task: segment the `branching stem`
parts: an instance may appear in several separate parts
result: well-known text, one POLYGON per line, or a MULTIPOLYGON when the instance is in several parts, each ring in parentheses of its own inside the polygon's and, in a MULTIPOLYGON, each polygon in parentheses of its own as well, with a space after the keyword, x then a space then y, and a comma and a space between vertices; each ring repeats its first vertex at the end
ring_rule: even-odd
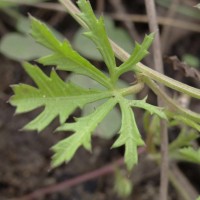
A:
POLYGON ((138 83, 132 86, 125 88, 122 89, 118 92, 121 93, 122 96, 125 96, 138 93, 139 92, 143 89, 144 85, 145 84, 141 82, 139 83, 138 83))
MULTIPOLYGON (((200 99, 200 89, 199 89, 192 87, 168 77, 161 73, 155 71, 146 66, 139 62, 134 68, 133 70, 141 72, 142 74, 151 80, 152 79, 169 87, 175 90, 182 92, 198 99, 200 99)), ((65 7, 67 10, 81 26, 87 29, 88 29, 87 25, 78 17, 78 14, 80 14, 80 10, 69 0, 59 0, 65 7)), ((128 53, 121 48, 115 43, 111 40, 110 41, 111 45, 116 56, 122 61, 126 61, 130 56, 128 53)))

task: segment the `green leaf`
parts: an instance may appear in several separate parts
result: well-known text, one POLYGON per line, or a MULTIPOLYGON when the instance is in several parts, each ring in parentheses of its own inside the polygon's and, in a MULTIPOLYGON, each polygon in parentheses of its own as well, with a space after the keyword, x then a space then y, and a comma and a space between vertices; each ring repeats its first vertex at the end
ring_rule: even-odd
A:
MULTIPOLYGON (((195 200, 200 200, 200 195, 199 197, 195 200)), ((200 8, 200 3, 199 6, 200 8)))
POLYGON ((17 6, 17 5, 25 3, 26 4, 32 4, 45 1, 47 0, 11 0, 13 1, 7 0, 1 0, 0 4, 0 8, 3 7, 3 8, 6 7, 13 6, 17 6))
MULTIPOLYGON (((179 123, 178 124, 182 123, 188 126, 193 128, 194 129, 195 129, 200 132, 200 123, 199 119, 200 121, 199 117, 200 115, 195 113, 196 114, 196 118, 194 119, 190 119, 190 116, 186 115, 184 115, 186 113, 181 114, 183 115, 177 114, 173 114, 175 113, 168 111, 165 113, 169 116, 168 117, 173 119, 175 121, 171 122, 175 124, 179 123)), ((191 111, 189 110, 188 110, 189 112, 191 111)))
POLYGON ((85 149, 90 150, 91 150, 91 135, 97 126, 104 118, 113 108, 117 102, 116 99, 112 98, 97 108, 94 112, 87 116, 80 118, 76 119, 76 122, 72 123, 66 123, 61 126, 56 130, 59 131, 74 131, 74 134, 73 134, 69 137, 61 141, 55 145, 52 148, 55 153, 53 157, 52 164, 53 167, 57 167, 65 161, 70 161, 73 156, 77 150, 80 146, 84 146, 85 149))
POLYGON ((13 6, 16 4, 14 3, 7 2, 7 0, 3 0, 5 1, 0 2, 0 8, 3 8, 13 6))
POLYGON ((57 51, 60 52, 61 50, 62 43, 58 40, 46 25, 35 18, 31 16, 30 15, 31 23, 31 34, 32 36, 37 42, 50 49, 53 51, 57 51))
POLYGON ((30 25, 31 27, 30 21, 29 19, 20 15, 21 16, 16 16, 17 23, 16 24, 16 29, 20 32, 26 34, 28 34, 30 30, 30 25))
POLYGON ((118 76, 119 76, 123 73, 128 72, 126 71, 132 70, 133 66, 135 65, 143 59, 148 53, 148 51, 147 51, 151 44, 154 38, 154 33, 149 34, 151 35, 146 35, 141 45, 140 44, 136 42, 133 52, 129 58, 128 59, 128 60, 121 64, 118 69, 118 76))
POLYGON ((89 1, 84 0, 80 0, 77 2, 79 7, 82 12, 79 16, 85 23, 89 28, 89 31, 84 34, 86 36, 92 40, 94 42, 102 56, 104 61, 105 62, 111 76, 112 78, 116 65, 114 53, 112 49, 106 32, 103 18, 101 16, 98 20, 96 17, 89 2, 89 1))
POLYGON ((114 189, 116 193, 117 193, 119 197, 123 198, 123 199, 128 197, 128 195, 129 197, 131 193, 133 189, 133 187, 132 180, 128 177, 123 174, 122 173, 121 171, 117 170, 115 174, 114 189))
POLYGON ((58 69, 67 71, 71 71, 76 73, 86 75, 100 83, 106 87, 111 87, 110 83, 109 78, 105 76, 102 72, 95 67, 88 61, 81 56, 75 51, 73 50, 71 46, 67 40, 64 40, 64 42, 59 41, 45 24, 32 17, 31 18, 31 25, 32 29, 31 33, 35 40, 39 43, 52 50, 53 54, 50 55, 45 57, 40 58, 38 61, 44 65, 56 65, 58 69))
POLYGON ((111 92, 109 92, 98 90, 84 89, 74 84, 70 83, 66 83, 61 80, 58 76, 54 70, 52 70, 50 77, 47 77, 39 68, 28 63, 24 63, 24 67, 26 71, 37 84, 38 88, 23 84, 13 86, 13 88, 15 95, 9 100, 12 105, 17 107, 16 113, 22 113, 30 111, 39 107, 44 106, 44 109, 39 116, 38 116, 32 121, 24 127, 24 129, 31 130, 36 130, 40 131, 44 129, 55 117, 59 116, 61 124, 65 122, 69 115, 77 108, 82 108, 86 104, 92 102, 112 96, 111 92))
POLYGON ((191 142, 199 137, 199 134, 195 131, 194 130, 188 131, 188 129, 183 129, 176 139, 169 145, 169 150, 172 151, 173 151, 181 147, 190 145, 191 142))
POLYGON ((122 120, 121 124, 120 135, 116 141, 114 143, 112 147, 115 148, 120 146, 125 145, 125 153, 124 158, 125 156, 125 162, 127 166, 128 170, 131 170, 136 163, 137 165, 138 159, 137 150, 137 146, 144 145, 144 143, 139 132, 135 119, 134 114, 129 104, 128 104, 126 99, 121 98, 119 102, 122 114, 122 120))
MULTIPOLYGON (((110 112, 96 128, 94 134, 94 135, 99 137, 103 139, 110 139, 117 134, 117 130, 118 131, 120 127, 121 119, 120 113, 116 107, 110 111, 110 112)), ((101 100, 93 103, 88 104, 83 108, 82 115, 85 116, 86 116, 93 111, 98 108, 98 106, 102 104, 106 100, 101 100)))
MULTIPOLYGON (((109 17, 108 16, 104 16, 106 31, 109 37, 121 47, 128 52, 131 53, 134 45, 132 40, 125 30, 122 28, 117 27, 114 25, 114 21, 109 17)), ((96 48, 94 43, 93 43, 86 37, 84 37, 83 32, 84 34, 85 30, 84 28, 80 28, 75 34, 73 41, 73 45, 77 51, 81 53, 84 56, 90 59, 101 61, 103 61, 103 59, 101 55, 96 48), (90 51, 87 50, 90 49, 90 51)))
POLYGON ((196 150, 191 147, 185 147, 187 148, 183 148, 179 150, 179 152, 183 159, 184 158, 186 161, 195 163, 200 164, 200 148, 197 150, 196 150))
POLYGON ((195 121, 189 119, 184 116, 178 115, 174 115, 174 119, 175 119, 182 122, 183 123, 195 129, 200 132, 200 124, 195 122, 195 121))
POLYGON ((152 105, 147 103, 146 102, 147 97, 142 100, 130 100, 129 103, 130 106, 135 107, 142 108, 150 112, 150 114, 155 114, 159 116, 159 117, 167 120, 167 117, 163 109, 164 108, 162 108, 155 106, 152 105))
POLYGON ((191 54, 185 54, 182 56, 182 60, 186 63, 192 67, 197 68, 199 68, 200 66, 200 61, 198 57, 191 54))
MULTIPOLYGON (((16 29, 18 32, 7 34, 1 39, 0 44, 0 52, 9 58, 19 61, 26 60, 33 60, 39 57, 48 55, 49 54, 53 52, 49 50, 49 49, 35 42, 33 38, 29 35, 28 34, 30 30, 31 25, 30 20, 23 16, 17 12, 9 12, 9 13, 14 20, 16 20, 16 29)), ((63 36, 58 32, 55 29, 51 28, 52 32, 59 38, 63 38, 63 36)))
MULTIPOLYGON (((29 34, 30 33, 31 25, 31 20, 29 18, 25 17, 24 16, 19 14, 20 13, 15 13, 11 16, 15 18, 17 22, 16 25, 16 29, 20 32, 25 34, 29 34)), ((55 29, 53 27, 49 26, 50 31, 56 36, 57 39, 58 37, 58 40, 63 40, 64 38, 62 34, 55 29)), ((40 57, 39 55, 38 57, 40 57)))
POLYGON ((24 35, 16 33, 9 33, 11 34, 6 34, 2 39, 0 45, 0 52, 9 58, 19 61, 26 60, 32 60, 39 57, 43 55, 44 56, 50 53, 50 51, 46 48, 36 43, 31 37, 24 35))
POLYGON ((97 89, 104 90, 106 91, 105 87, 104 87, 100 84, 94 80, 90 78, 87 76, 82 75, 80 74, 72 73, 68 76, 67 77, 66 81, 69 81, 74 83, 82 87, 89 89, 97 89))
MULTIPOLYGON (((199 11, 194 9, 194 7, 190 6, 189 6, 186 4, 178 4, 176 11, 178 13, 182 14, 184 16, 193 18, 199 20, 200 18, 199 11)), ((172 1, 170 0, 156 0, 156 3, 159 5, 168 9, 170 8, 171 4, 172 1)))

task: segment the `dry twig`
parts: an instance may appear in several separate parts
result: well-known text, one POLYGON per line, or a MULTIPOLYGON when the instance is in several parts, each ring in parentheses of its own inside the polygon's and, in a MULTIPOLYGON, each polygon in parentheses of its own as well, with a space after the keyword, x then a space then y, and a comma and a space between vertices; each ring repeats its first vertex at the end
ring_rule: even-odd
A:
MULTIPOLYGON (((135 28, 134 24, 130 21, 123 21, 125 26, 127 29, 131 37, 135 40, 139 42, 141 40, 135 28)), ((115 10, 116 10, 118 16, 118 14, 125 14, 126 12, 125 7, 123 5, 122 0, 110 0, 110 2, 115 10)))
MULTIPOLYGON (((171 32, 171 26, 164 26, 163 28, 161 40, 162 46, 162 52, 164 53, 166 52, 168 48, 167 41, 170 39, 169 36, 171 32)), ((171 2, 171 5, 167 14, 167 18, 168 17, 173 19, 176 13, 176 11, 178 4, 180 0, 175 0, 171 2)))
MULTIPOLYGON (((160 126, 162 127, 161 130, 161 171, 160 190, 160 200, 167 200, 168 192, 168 136, 167 125, 166 121, 162 120, 161 121, 160 126)), ((155 70, 163 74, 164 72, 163 68, 163 64, 161 52, 160 37, 158 29, 158 26, 156 18, 156 13, 154 0, 145 0, 145 2, 147 13, 149 19, 149 23, 150 31, 152 32, 156 32, 155 39, 153 44, 154 60, 155 70)), ((158 95, 158 106, 159 106, 163 107, 164 103, 160 97, 158 95)), ((165 89, 163 85, 160 85, 160 88, 165 89)))
MULTIPOLYGON (((179 20, 180 19, 175 19, 167 17, 157 16, 157 20, 158 24, 163 25, 165 25, 174 27, 187 30, 196 32, 200 32, 200 28, 198 24, 196 23, 191 22, 187 21, 179 20)), ((136 23, 148 23, 148 17, 146 15, 138 14, 117 14, 111 13, 113 14, 107 14, 110 16, 114 19, 118 20, 127 21, 132 21, 136 23)))
POLYGON ((105 0, 98 0, 97 3, 97 12, 101 15, 104 10, 105 4, 105 0))

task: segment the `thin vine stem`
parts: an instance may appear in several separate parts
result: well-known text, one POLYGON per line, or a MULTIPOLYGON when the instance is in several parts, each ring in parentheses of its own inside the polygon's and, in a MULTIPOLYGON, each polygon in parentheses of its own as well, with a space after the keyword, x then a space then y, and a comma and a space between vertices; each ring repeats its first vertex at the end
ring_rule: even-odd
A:
POLYGON ((171 111, 175 111, 180 114, 184 115, 184 116, 189 118, 189 119, 193 120, 198 123, 200 120, 200 115, 188 109, 184 108, 179 105, 171 98, 164 92, 161 90, 160 89, 158 85, 152 80, 144 76, 142 79, 151 89, 156 95, 162 97, 162 98, 168 107, 169 110, 171 111))
POLYGON ((172 89, 176 90, 176 91, 184 93, 190 95, 190 96, 195 98, 200 99, 200 89, 195 88, 188 85, 175 80, 176 79, 171 78, 160 73, 147 67, 141 63, 138 63, 136 67, 136 70, 140 71, 143 75, 150 78, 171 88, 172 89))
POLYGON ((123 97, 124 96, 125 96, 138 93, 139 92, 144 88, 144 83, 140 82, 132 86, 125 88, 124 88, 119 91, 123 97))

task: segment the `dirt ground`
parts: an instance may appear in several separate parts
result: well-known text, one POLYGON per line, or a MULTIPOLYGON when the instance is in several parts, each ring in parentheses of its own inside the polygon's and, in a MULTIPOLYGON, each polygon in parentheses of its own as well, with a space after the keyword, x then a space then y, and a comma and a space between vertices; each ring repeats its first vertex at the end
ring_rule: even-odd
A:
MULTIPOLYGON (((109 150, 114 140, 115 139, 107 140, 97 137, 93 137, 93 154, 87 152, 80 148, 71 162, 55 169, 50 170, 50 164, 52 153, 50 147, 66 135, 64 134, 56 134, 53 132, 58 123, 58 118, 52 124, 41 133, 20 131, 20 129, 34 117, 37 112, 14 116, 15 109, 7 102, 13 93, 10 85, 21 82, 26 83, 32 83, 23 70, 20 63, 10 59, 0 53, 0 200, 10 200, 16 198, 19 200, 25 195, 49 186, 55 185, 101 168, 121 158, 123 154, 123 148, 109 150)), ((53 192, 34 199, 38 200, 140 200, 154 200, 158 199, 159 187, 159 167, 155 162, 148 160, 145 152, 140 157, 140 161, 138 166, 131 173, 126 175, 134 184, 132 194, 128 197, 119 197, 114 190, 114 173, 112 172, 106 174, 84 182, 58 192, 53 192)), ((169 56, 175 55, 181 58, 185 54, 191 54, 199 58, 200 54, 200 41, 199 32, 178 28, 174 27, 171 31, 172 38, 168 39, 167 46, 164 53, 165 59, 165 74, 196 87, 200 89, 200 78, 196 77, 186 77, 186 72, 172 68, 172 61, 169 61, 169 56)), ((71 40, 78 26, 70 16, 61 12, 27 6, 20 6, 20 12, 25 15, 28 12, 37 17, 49 23, 60 31, 71 40)), ((179 168, 188 179, 197 192, 200 193, 200 166, 190 164, 180 163, 179 168)), ((122 4, 128 13, 145 13, 144 2, 139 0, 132 2, 125 0, 122 4)), ((6 34, 14 30, 10 19, 6 22, 7 14, 0 10, 0 39, 6 34), (1 26, 5 27, 2 30, 1 26)), ((178 200, 182 198, 170 183, 169 190, 169 200, 178 200)), ((136 23, 136 31, 141 35, 148 31, 147 24, 136 23)), ((200 112, 200 102, 192 99, 190 103, 190 107, 197 112, 200 112)), ((110 1, 106 1, 104 9, 108 12, 117 12, 110 1)), ((169 14, 167 9, 157 5, 158 13, 161 17, 169 14)), ((186 20, 199 24, 200 20, 193 19, 183 15, 178 15, 179 19, 186 20)), ((154 102, 156 101, 154 94, 149 92, 149 99, 154 102)), ((116 25, 126 28, 126 23, 117 21, 116 25)), ((129 74, 122 79, 131 82, 129 74)), ((170 135, 176 134, 176 130, 174 129, 169 132, 170 135)), ((137 121, 142 131, 142 122, 137 121)), ((98 0, 93 6, 98 8, 98 0)), ((23 200, 28 200, 33 199, 28 197, 23 200)), ((164 26, 160 26, 162 32, 164 26)), ((142 116, 139 110, 138 116, 142 116)), ((125 166, 121 166, 123 172, 125 166)), ((186 1, 181 0, 182 4, 186 1)), ((149 62, 148 59, 143 62, 149 62)))

